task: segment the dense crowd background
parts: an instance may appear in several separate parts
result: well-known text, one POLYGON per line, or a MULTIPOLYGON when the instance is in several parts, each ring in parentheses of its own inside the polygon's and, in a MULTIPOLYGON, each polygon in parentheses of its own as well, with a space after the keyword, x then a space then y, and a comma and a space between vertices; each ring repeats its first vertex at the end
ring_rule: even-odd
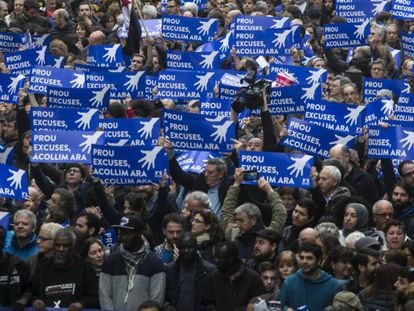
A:
MULTIPOLYGON (((17 105, 0 104, 1 143, 8 147, 14 146, 14 166, 27 171, 30 184, 28 197, 22 201, 0 198, 0 209, 11 214, 9 228, 0 227, 0 305, 20 309, 29 305, 41 310, 46 307, 79 310, 83 308, 114 310, 343 310, 414 310, 414 166, 411 158, 400 162, 396 174, 391 159, 368 159, 366 154, 367 132, 356 139, 353 148, 342 145, 333 146, 326 160, 315 158, 311 189, 279 187, 274 189, 263 178, 259 178, 256 186, 243 185, 246 171, 238 167, 239 151, 291 152, 278 143, 287 134, 285 123, 287 116, 271 116, 265 97, 260 108, 260 117, 248 117, 238 131, 233 152, 220 158, 209 159, 202 174, 184 173, 177 161, 177 155, 167 137, 159 139, 169 157, 170 176, 165 172, 160 185, 124 186, 104 185, 93 173, 93 168, 80 164, 54 165, 30 162, 32 152, 29 113, 32 106, 47 106, 47 98, 21 89, 17 105)), ((353 49, 352 60, 347 62, 348 49, 323 49, 323 25, 327 23, 344 23, 345 19, 334 14, 334 0, 235 1, 231 0, 208 0, 206 9, 200 10, 195 3, 169 0, 164 3, 155 0, 132 4, 137 16, 143 19, 157 19, 165 14, 219 19, 218 39, 226 35, 237 15, 272 16, 288 17, 307 34, 314 56, 306 59, 302 50, 292 47, 291 52, 295 65, 326 69, 328 74, 323 86, 323 98, 335 102, 363 105, 361 90, 364 76, 379 79, 406 79, 411 85, 413 59, 403 55, 399 64, 392 58, 392 49, 401 50, 400 33, 412 31, 413 21, 393 19, 390 12, 382 12, 372 19, 367 45, 353 49)), ((52 40, 48 46, 51 54, 64 57, 65 68, 86 63, 88 46, 121 43, 130 61, 127 70, 156 75, 166 67, 166 50, 194 51, 200 44, 164 40, 160 37, 147 37, 136 43, 134 54, 119 35, 124 21, 118 1, 0 0, 0 31, 38 35, 49 33, 52 40)), ((127 98, 123 101, 111 101, 105 118, 159 117, 162 108, 185 110, 192 113, 200 113, 200 101, 148 100, 127 98)), ((254 59, 239 57, 233 47, 229 56, 221 62, 221 69, 258 70, 254 59)), ((0 72, 10 73, 3 61, 4 54, 0 52, 0 72)), ((232 110, 233 121, 237 122, 237 113, 232 110)), ((273 56, 265 55, 270 64, 273 56)))

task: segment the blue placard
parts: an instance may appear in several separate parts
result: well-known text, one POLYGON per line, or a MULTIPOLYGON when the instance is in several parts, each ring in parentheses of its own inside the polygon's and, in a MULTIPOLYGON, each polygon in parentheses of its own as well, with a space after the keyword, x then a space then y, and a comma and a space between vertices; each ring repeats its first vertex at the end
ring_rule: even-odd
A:
POLYGON ((122 63, 123 58, 121 46, 120 44, 116 44, 112 45, 94 45, 88 46, 87 63, 94 66, 110 68, 116 68, 123 64, 122 63))
POLYGON ((200 107, 200 114, 203 115, 214 118, 218 116, 226 116, 227 118, 231 118, 231 105, 232 101, 224 99, 219 99, 215 98, 213 99, 205 99, 201 100, 200 107))
POLYGON ((185 171, 194 173, 199 174, 204 171, 206 162, 211 159, 218 157, 218 154, 212 152, 204 151, 192 151, 188 152, 184 152, 180 153, 177 157, 177 161, 182 169, 185 171))
POLYGON ((169 15, 167 16, 163 16, 162 21, 162 34, 164 39, 169 40, 179 41, 200 42, 207 42, 212 41, 218 32, 218 19, 201 18, 189 17, 184 17, 176 15, 169 15))
POLYGON ((121 100, 131 96, 132 99, 143 98, 145 95, 145 71, 129 72, 118 72, 100 71, 98 72, 88 72, 84 73, 86 82, 85 83, 85 88, 100 88, 109 87, 110 89, 109 95, 110 99, 117 99, 121 100))
POLYGON ((405 56, 412 57, 414 57, 414 34, 412 33, 405 33, 401 35, 401 46, 405 56))
POLYGON ((412 0, 393 0, 391 6, 391 10, 393 18, 410 20, 414 19, 414 1, 412 0))
POLYGON ((213 90, 215 83, 216 76, 214 71, 202 72, 198 72, 178 70, 166 70, 159 73, 157 86, 158 90, 157 97, 162 98, 185 99, 190 99, 213 98, 213 90))
POLYGON ((33 146, 33 155, 30 160, 33 162, 56 163, 91 163, 91 149, 93 144, 103 145, 105 141, 104 132, 100 131, 95 132, 87 131, 32 131, 32 138, 31 142, 33 146))
POLYGON ((148 36, 155 37, 159 37, 161 33, 162 21, 161 19, 157 19, 143 20, 139 20, 141 27, 141 29, 147 29, 144 31, 142 31, 142 38, 144 38, 148 36))
POLYGON ((306 84, 311 85, 315 83, 325 83, 327 76, 327 70, 323 69, 318 69, 307 67, 302 66, 282 65, 284 64, 271 63, 269 69, 269 74, 265 77, 270 79, 275 80, 278 73, 286 73, 293 77, 299 84, 306 84))
POLYGON ((232 121, 222 116, 212 119, 202 115, 163 109, 163 122, 165 134, 171 141, 174 149, 183 151, 196 150, 219 152, 227 152, 232 150, 233 146, 232 138, 233 140, 235 137, 235 126, 232 121))
POLYGON ((159 118, 137 118, 131 119, 118 118, 114 119, 107 119, 99 121, 99 127, 105 131, 105 139, 107 145, 116 146, 124 146, 131 145, 129 146, 151 147, 157 144, 160 133, 160 122, 159 118))
MULTIPOLYGON (((265 152, 241 151, 239 156, 240 160, 239 166, 245 169, 257 171, 260 177, 262 177, 273 186, 295 187, 308 188, 312 187, 312 179, 310 175, 313 164, 313 156, 307 155, 265 152)), ((241 183, 250 184, 257 184, 257 181, 244 181, 241 183)))
POLYGON ((9 227, 10 214, 11 213, 7 212, 0 211, 0 226, 1 226, 7 231, 9 227))
POLYGON ((47 94, 47 88, 51 86, 59 87, 64 88, 85 88, 85 75, 83 72, 67 69, 63 69, 51 67, 45 67, 37 66, 32 68, 29 81, 29 91, 33 93, 42 94, 47 94))
POLYGON ((0 102, 12 104, 18 104, 19 100, 18 96, 19 90, 23 88, 26 80, 25 76, 21 74, 6 74, 0 73, 0 102))
MULTIPOLYGON (((408 93, 410 94, 405 94, 401 95, 398 101, 398 104, 394 106, 394 110, 392 112, 393 118, 392 116, 392 121, 396 121, 404 126, 411 126, 411 124, 406 124, 414 121, 414 94, 408 93)), ((395 126, 398 123, 394 123, 395 126)))
POLYGON ((361 23, 357 24, 352 23, 330 24, 324 24, 324 49, 339 48, 349 48, 359 46, 366 45, 368 36, 370 30, 369 23, 370 19, 367 19, 361 23))
POLYGON ((158 80, 159 79, 158 75, 147 75, 145 81, 145 99, 152 100, 154 100, 155 99, 154 92, 153 92, 155 87, 157 86, 158 80))
POLYGON ((366 106, 340 103, 325 101, 321 101, 317 103, 310 103, 306 104, 306 110, 304 119, 312 123, 326 128, 332 130, 345 132, 353 135, 362 133, 362 126, 364 125, 365 117, 365 110, 366 106))
POLYGON ((26 171, 17 168, 9 165, 0 164, 0 197, 7 198, 11 198, 15 199, 20 200, 24 199, 28 194, 28 179, 26 171))
POLYGON ((53 87, 47 87, 47 103, 48 107, 61 108, 97 108, 103 111, 106 111, 108 107, 110 98, 109 97, 109 87, 105 87, 101 89, 77 89, 53 87))
POLYGON ((167 68, 172 69, 197 70, 205 69, 204 70, 216 69, 220 69, 220 60, 219 51, 214 51, 206 53, 204 52, 185 52, 171 51, 167 51, 166 60, 167 64, 167 68))
POLYGON ((392 127, 385 128, 379 127, 369 128, 368 149, 368 157, 373 158, 382 158, 405 159, 412 159, 414 156, 414 128, 410 127, 392 127))
POLYGON ((360 23, 367 19, 370 19, 377 16, 380 12, 389 11, 390 7, 388 0, 335 0, 335 15, 342 16, 346 18, 347 22, 352 23, 360 23))
POLYGON ((324 158, 328 158, 330 148, 338 144, 342 144, 351 146, 355 138, 355 136, 339 131, 329 130, 325 128, 297 118, 289 118, 287 125, 288 136, 282 139, 281 144, 285 146, 324 158))
POLYGON ((226 35, 222 37, 217 39, 217 40, 202 44, 202 45, 198 47, 195 51, 198 52, 209 52, 218 51, 220 52, 219 56, 221 61, 222 60, 229 56, 231 47, 234 45, 234 32, 235 31, 231 30, 226 33, 226 35))
POLYGON ((70 131, 93 131, 97 129, 99 120, 99 110, 94 108, 86 109, 68 109, 56 108, 32 107, 30 113, 31 130, 36 131, 42 130, 49 131, 69 130, 70 131))
POLYGON ((92 149, 92 166, 94 171, 94 175, 100 178, 105 184, 118 185, 137 185, 158 183, 162 180, 163 171, 168 169, 168 158, 162 146, 156 146, 149 149, 138 147, 100 146, 94 145, 92 149))
POLYGON ((14 159, 14 147, 7 147, 4 145, 0 144, 0 163, 3 164, 9 165, 13 165, 14 159))
MULTIPOLYGON (((286 28, 290 27, 290 22, 291 22, 289 17, 277 17, 257 16, 237 15, 234 21, 234 25, 235 35, 239 34, 254 33, 254 32, 259 33, 264 31, 268 29, 275 29, 286 28)), ((241 38, 241 36, 238 37, 241 38)))
POLYGON ((393 92, 394 96, 399 97, 401 93, 410 93, 410 86, 407 82, 403 80, 391 79, 384 79, 364 78, 363 85, 363 98, 365 103, 368 103, 376 99, 377 92, 382 89, 387 89, 393 92))
POLYGON ((385 97, 386 98, 381 98, 373 101, 366 106, 365 117, 365 126, 373 126, 378 125, 379 122, 386 121, 388 120, 389 116, 393 115, 395 107, 395 103, 392 99, 385 97))
POLYGON ((19 50, 19 49, 24 43, 25 38, 25 34, 17 33, 4 32, 0 32, 0 52, 6 53, 7 52, 14 52, 19 50))

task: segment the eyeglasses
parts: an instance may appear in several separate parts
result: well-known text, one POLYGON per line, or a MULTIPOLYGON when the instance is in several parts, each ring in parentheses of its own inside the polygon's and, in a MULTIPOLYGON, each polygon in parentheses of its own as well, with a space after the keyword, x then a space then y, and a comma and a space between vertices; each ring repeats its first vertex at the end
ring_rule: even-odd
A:
POLYGON ((38 236, 37 240, 41 242, 52 240, 52 238, 48 238, 40 236, 38 236))
POLYGON ((382 214, 378 213, 375 213, 374 215, 382 218, 386 218, 387 217, 392 218, 394 214, 392 213, 380 213, 382 214))
POLYGON ((76 168, 70 168, 72 169, 68 169, 67 172, 68 173, 81 173, 81 170, 76 168))

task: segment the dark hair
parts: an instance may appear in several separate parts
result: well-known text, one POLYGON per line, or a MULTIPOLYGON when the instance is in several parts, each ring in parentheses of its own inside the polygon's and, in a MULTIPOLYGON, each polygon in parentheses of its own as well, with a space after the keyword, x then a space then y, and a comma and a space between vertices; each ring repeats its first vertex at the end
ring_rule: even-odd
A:
POLYGON ((407 184, 407 183, 403 181, 400 181, 393 185, 392 191, 394 191, 397 186, 405 190, 407 193, 409 197, 409 198, 413 198, 413 192, 411 186, 407 184))
POLYGON ((85 21, 81 20, 76 23, 75 30, 76 31, 77 26, 79 26, 83 29, 85 30, 85 35, 86 39, 91 33, 92 32, 90 27, 85 21))
POLYGON ((414 162, 411 160, 404 160, 400 162, 398 166, 398 172, 401 177, 402 175, 402 169, 404 165, 409 164, 414 164, 414 162))
POLYGON ((379 259, 380 255, 379 252, 373 249, 369 248, 365 248, 361 250, 360 250, 355 253, 353 263, 352 263, 355 270, 358 271, 358 265, 367 266, 367 265, 369 261, 369 256, 379 259))
POLYGON ((221 228, 218 220, 216 216, 212 210, 210 209, 201 209, 203 210, 198 210, 194 212, 193 217, 197 214, 201 214, 200 215, 203 219, 206 225, 210 225, 208 232, 210 236, 210 239, 211 243, 215 244, 222 240, 221 228))
POLYGON ((259 274, 261 274, 267 271, 275 271, 276 273, 276 267, 275 263, 270 262, 266 261, 260 264, 258 268, 259 274))
POLYGON ((6 238, 6 234, 7 232, 5 228, 1 225, 0 226, 0 231, 3 231, 4 235, 3 233, 3 242, 4 242, 6 238))
POLYGON ((383 231, 385 235, 386 235, 388 231, 389 231, 391 227, 395 226, 403 230, 404 234, 406 234, 406 229, 405 224, 401 221, 394 219, 389 219, 389 220, 386 224, 383 231))
POLYGON ((117 101, 114 101, 110 103, 108 107, 108 113, 114 118, 125 118, 127 114, 127 112, 126 108, 121 102, 117 101))
POLYGON ((129 192, 129 193, 125 195, 124 201, 128 201, 128 202, 130 205, 130 210, 137 212, 139 212, 145 209, 146 205, 146 203, 144 199, 141 195, 141 194, 134 192, 129 192))
POLYGON ((165 215, 162 222, 162 228, 165 229, 166 229, 167 225, 171 222, 180 224, 184 227, 185 222, 185 218, 179 214, 175 213, 172 213, 165 215))
POLYGON ((334 263, 342 262, 347 263, 352 263, 354 257, 353 252, 346 248, 341 246, 337 246, 339 247, 335 247, 330 250, 329 250, 327 259, 323 267, 325 271, 331 274, 333 273, 333 270, 331 264, 334 263))
POLYGON ((308 198, 304 198, 299 200, 298 199, 297 205, 301 207, 306 209, 309 219, 313 218, 313 220, 314 222, 318 211, 318 207, 316 205, 314 201, 308 198))
POLYGON ((226 241, 227 242, 222 242, 218 244, 217 249, 218 250, 223 249, 221 248, 226 248, 227 250, 226 252, 229 258, 236 259, 239 257, 239 250, 234 242, 230 242, 226 241))
POLYGON ((59 210, 63 212, 65 217, 70 219, 75 214, 76 208, 75 204, 76 204, 75 198, 72 192, 68 191, 67 189, 61 188, 57 188, 53 191, 60 196, 60 200, 58 206, 59 210))
POLYGON ((24 8, 27 12, 30 9, 35 9, 39 10, 40 8, 39 2, 36 0, 25 0, 24 3, 24 8))
POLYGON ((307 252, 311 253, 316 257, 317 261, 321 260, 323 254, 321 246, 313 242, 306 241, 299 246, 298 253, 299 254, 302 252, 307 252))
POLYGON ((387 252, 386 250, 384 257, 386 262, 396 264, 402 267, 407 266, 408 262, 407 257, 403 251, 399 250, 388 250, 387 252))
POLYGON ((298 201, 300 198, 300 192, 299 188, 295 187, 296 188, 286 187, 279 187, 277 190, 280 196, 289 194, 293 196, 296 201, 298 201))
POLYGON ((87 239, 82 243, 82 247, 79 254, 82 258, 87 259, 89 250, 91 246, 91 245, 95 244, 95 243, 100 245, 104 250, 105 248, 102 242, 98 239, 91 237, 87 239))
POLYGON ((99 233, 101 226, 101 221, 98 216, 92 213, 90 213, 84 210, 76 217, 78 218, 82 217, 86 218, 88 228, 93 228, 94 230, 93 236, 97 236, 99 233))
POLYGON ((411 255, 413 256, 414 254, 414 241, 412 240, 408 240, 404 242, 402 249, 408 249, 411 255))
POLYGON ((399 274, 402 269, 403 268, 393 263, 389 263, 381 266, 377 269, 373 277, 373 281, 368 287, 363 290, 366 297, 371 298, 375 297, 380 291, 383 292, 393 293, 394 290, 393 285, 397 280, 399 274))

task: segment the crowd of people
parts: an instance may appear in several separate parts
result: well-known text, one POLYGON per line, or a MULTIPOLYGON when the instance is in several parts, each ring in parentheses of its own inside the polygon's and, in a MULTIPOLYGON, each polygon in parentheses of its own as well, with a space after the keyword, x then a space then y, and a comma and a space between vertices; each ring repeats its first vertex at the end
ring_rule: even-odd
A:
MULTIPOLYGON (((18 105, 0 103, 0 143, 6 147, 14 147, 13 166, 26 170, 29 181, 28 196, 23 200, 0 198, 0 209, 11 214, 9 227, 0 227, 0 307, 10 306, 19 311, 28 306, 38 309, 53 308, 141 311, 240 310, 414 310, 414 219, 414 161, 406 158, 399 163, 396 175, 392 159, 367 159, 367 131, 356 139, 353 148, 340 144, 331 147, 328 159, 314 158, 311 189, 292 187, 273 187, 261 176, 255 186, 243 183, 247 171, 239 166, 238 154, 244 150, 255 152, 295 152, 279 143, 286 134, 286 116, 271 115, 265 94, 260 107, 260 117, 247 117, 238 129, 232 153, 207 161, 203 172, 198 174, 183 171, 177 159, 179 154, 167 136, 159 140, 169 158, 169 173, 165 172, 159 184, 132 186, 106 185, 94 175, 93 167, 78 163, 62 164, 36 163, 29 160, 33 153, 29 117, 30 107, 47 106, 47 98, 40 94, 30 94, 26 88, 20 91, 18 105)), ((345 18, 335 14, 333 0, 208 0, 204 9, 191 2, 150 0, 132 5, 140 19, 155 19, 165 15, 214 18, 219 20, 218 41, 230 31, 235 18, 240 15, 287 17, 307 35, 314 56, 305 58, 303 49, 291 48, 294 65, 327 70, 327 79, 323 83, 323 99, 339 103, 363 105, 362 84, 364 78, 387 79, 404 79, 411 85, 413 60, 402 52, 401 63, 395 62, 391 50, 401 50, 401 33, 412 31, 413 21, 393 19, 391 12, 382 12, 372 18, 367 45, 354 48, 351 61, 347 60, 348 48, 323 49, 323 24, 346 23, 345 18)), ((119 1, 0 0, 0 32, 50 34, 49 52, 55 56, 64 56, 65 68, 86 63, 88 46, 120 43, 125 47, 126 39, 120 35, 124 20, 119 1)), ((146 36, 140 43, 140 51, 129 55, 128 71, 145 71, 145 75, 156 75, 166 68, 166 51, 194 51, 201 43, 172 41, 146 36)), ((200 113, 200 100, 146 99, 129 98, 122 101, 110 101, 105 118, 160 117, 163 108, 200 113)), ((220 64, 223 70, 258 70, 254 59, 238 56, 235 48, 220 64)), ((4 53, 0 53, 0 73, 11 73, 4 62, 4 53)), ((233 121, 237 124, 237 112, 232 110, 233 121)), ((273 60, 272 55, 263 55, 270 64, 273 60)))

